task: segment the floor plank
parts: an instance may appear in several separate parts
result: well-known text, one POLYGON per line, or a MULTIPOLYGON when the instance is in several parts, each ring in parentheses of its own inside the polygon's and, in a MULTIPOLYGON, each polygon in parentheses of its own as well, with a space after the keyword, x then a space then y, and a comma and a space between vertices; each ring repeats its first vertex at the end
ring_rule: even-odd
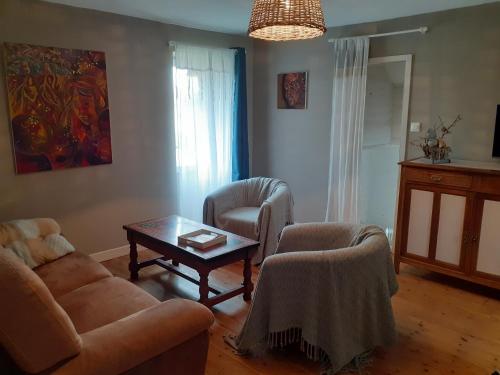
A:
MULTIPOLYGON (((459 280, 402 265, 399 277, 400 290, 392 300, 399 334, 399 342, 394 347, 376 350, 368 372, 373 375, 386 375, 397 374, 410 375, 425 374, 488 375, 500 366, 500 292, 459 280)), ((223 335, 238 333, 244 322, 249 306, 239 295, 212 308, 217 321, 210 330, 210 344, 206 374, 211 375, 262 375, 275 374, 298 375, 319 373, 319 365, 308 360, 299 352, 294 350, 280 351, 268 351, 247 357, 238 356, 223 341, 223 335)), ((156 266, 140 270, 140 278, 136 284, 161 300, 179 297, 193 299, 198 298, 198 287, 191 283, 156 266)), ((242 282, 243 263, 237 263, 210 273, 210 284, 219 289, 227 289, 242 282)), ((102 263, 115 275, 128 279, 128 257, 121 257, 102 263)), ((139 251, 140 261, 158 256, 149 251, 139 251)), ((182 271, 194 276, 195 272, 181 265, 182 271)), ((258 274, 258 268, 254 268, 252 278, 255 284, 258 274)))

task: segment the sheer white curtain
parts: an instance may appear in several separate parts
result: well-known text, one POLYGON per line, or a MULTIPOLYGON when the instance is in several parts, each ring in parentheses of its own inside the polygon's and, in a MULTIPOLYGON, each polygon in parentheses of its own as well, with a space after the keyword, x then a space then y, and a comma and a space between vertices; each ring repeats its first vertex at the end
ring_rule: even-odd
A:
POLYGON ((334 56, 334 67, 330 155, 328 199, 325 221, 331 221, 359 223, 358 191, 363 134, 369 42, 369 38, 351 38, 335 40, 333 44, 334 56))
POLYGON ((175 43, 173 76, 174 90, 177 181, 178 189, 178 209, 180 215, 196 220, 201 221, 204 197, 213 190, 231 181, 231 158, 232 116, 234 96, 235 61, 235 51, 230 49, 206 48, 175 43))

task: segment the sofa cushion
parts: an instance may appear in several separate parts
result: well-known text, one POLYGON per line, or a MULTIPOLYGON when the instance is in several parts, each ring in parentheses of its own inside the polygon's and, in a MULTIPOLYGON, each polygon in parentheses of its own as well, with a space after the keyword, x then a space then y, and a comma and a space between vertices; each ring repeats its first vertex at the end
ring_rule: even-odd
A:
POLYGON ((69 316, 75 326, 78 333, 83 333, 105 325, 130 315, 159 303, 157 299, 133 284, 123 279, 116 277, 108 277, 81 287, 62 296, 57 299, 59 303, 69 316))
POLYGON ((81 347, 81 339, 67 314, 55 300, 48 289, 39 277, 17 257, 1 248, 0 250, 0 294, 2 301, 0 312, 0 343, 14 360, 21 369, 30 373, 38 373, 69 357, 79 354, 81 347))
POLYGON ((225 212, 219 216, 216 220, 217 227, 225 230, 251 239, 258 240, 258 220, 260 209, 260 207, 239 207, 225 212))
POLYGON ((102 265, 91 258, 87 255, 79 252, 74 252, 52 262, 36 268, 34 270, 43 281, 56 299, 60 296, 90 283, 112 276, 112 274, 102 265))
POLYGON ((47 218, 37 218, 39 219, 22 220, 18 220, 2 223, 0 223, 0 245, 10 252, 17 256, 31 268, 33 268, 52 261, 74 251, 74 247, 61 234, 61 228, 53 219, 47 218))

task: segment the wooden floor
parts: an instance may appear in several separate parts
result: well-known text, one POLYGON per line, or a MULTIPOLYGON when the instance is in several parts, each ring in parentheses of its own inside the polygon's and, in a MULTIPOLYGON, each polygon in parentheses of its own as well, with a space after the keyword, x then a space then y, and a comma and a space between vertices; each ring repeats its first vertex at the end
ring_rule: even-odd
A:
MULTIPOLYGON (((366 373, 374 375, 400 374, 405 375, 429 374, 490 375, 494 369, 500 368, 500 292, 403 265, 399 276, 400 290, 392 299, 399 333, 399 342, 395 347, 376 350, 371 366, 366 369, 366 373)), ((212 328, 207 370, 207 375, 266 374, 319 374, 319 366, 306 359, 297 351, 271 351, 248 358, 238 357, 223 341, 222 336, 229 333, 237 334, 245 319, 249 305, 243 301, 241 295, 213 307, 216 322, 212 328)), ((161 300, 177 297, 197 299, 197 286, 156 266, 140 270, 140 279, 136 284, 161 300)), ((210 283, 217 288, 229 288, 242 282, 242 264, 236 264, 213 272, 210 276, 210 283)), ((116 275, 128 278, 127 266, 129 257, 122 257, 102 263, 116 275)), ((144 259, 153 256, 149 251, 140 251, 140 258, 144 259)), ((252 275, 255 282, 259 268, 255 268, 252 275)), ((188 273, 195 275, 192 271, 181 266, 188 273)))

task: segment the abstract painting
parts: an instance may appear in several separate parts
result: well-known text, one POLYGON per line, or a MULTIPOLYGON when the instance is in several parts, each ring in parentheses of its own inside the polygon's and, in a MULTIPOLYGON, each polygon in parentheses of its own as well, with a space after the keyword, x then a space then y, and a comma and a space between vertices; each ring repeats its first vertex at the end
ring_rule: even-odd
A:
POLYGON ((105 53, 96 51, 56 48, 22 44, 4 43, 4 52, 7 92, 16 169, 16 173, 23 173, 107 164, 112 162, 109 109, 108 100, 105 53))
POLYGON ((286 73, 278 75, 278 109, 306 109, 307 105, 307 72, 298 72, 294 73, 286 73))

